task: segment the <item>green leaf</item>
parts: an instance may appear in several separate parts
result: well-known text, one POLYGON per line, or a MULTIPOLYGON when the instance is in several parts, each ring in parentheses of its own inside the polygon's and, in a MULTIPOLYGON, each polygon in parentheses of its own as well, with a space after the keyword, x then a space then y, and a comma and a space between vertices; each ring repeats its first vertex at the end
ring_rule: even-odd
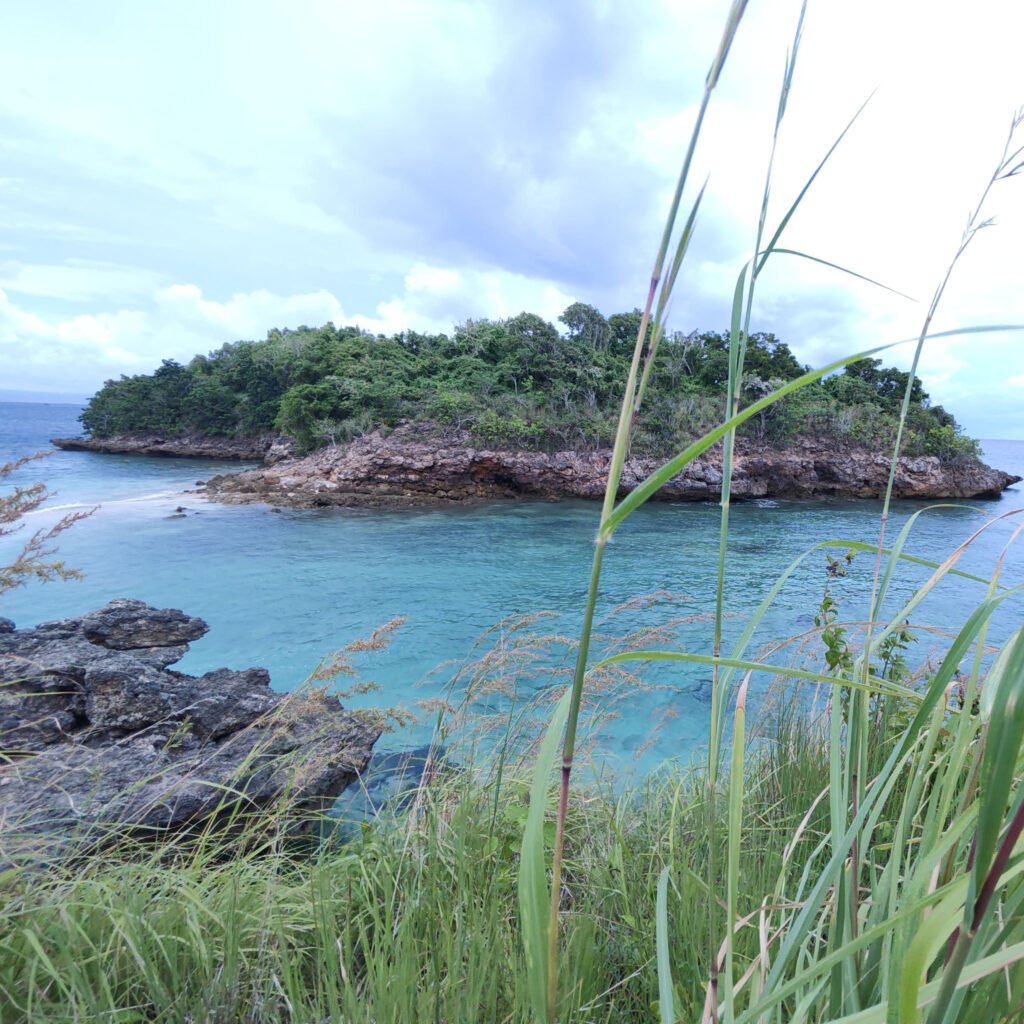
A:
POLYGON ((1006 673, 1010 654, 1024 629, 1024 626, 1014 632, 1000 651, 985 678, 985 684, 982 688, 979 701, 979 709, 982 720, 987 723, 991 720, 996 697, 1000 690, 1000 685, 1006 673))
POLYGON ((1018 630, 1005 646, 998 662, 999 676, 994 682, 996 691, 993 701, 981 772, 980 806, 975 855, 972 872, 972 884, 967 913, 971 913, 973 900, 980 891, 992 862, 1003 826, 1010 793, 1015 783, 1014 775, 1024 734, 1024 630, 1018 630))
POLYGON ((663 1024, 675 1024, 676 1016, 669 947, 667 904, 667 896, 669 876, 669 867, 665 866, 660 873, 657 888, 656 911, 656 945, 660 1019, 663 1024))
POLYGON ((518 884, 520 924, 526 962, 529 996, 538 1022, 545 1020, 548 982, 547 968, 548 922, 550 908, 545 857, 545 824, 549 784, 568 710, 571 691, 567 691, 556 706, 543 739, 534 769, 529 808, 522 840, 518 884))

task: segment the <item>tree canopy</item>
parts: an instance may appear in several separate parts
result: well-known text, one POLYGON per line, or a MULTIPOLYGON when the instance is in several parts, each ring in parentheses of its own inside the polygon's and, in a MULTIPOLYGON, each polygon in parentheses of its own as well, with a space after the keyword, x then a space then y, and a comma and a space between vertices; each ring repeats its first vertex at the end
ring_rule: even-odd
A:
MULTIPOLYGON (((93 437, 146 433, 253 436, 277 431, 292 436, 307 450, 406 420, 430 422, 444 429, 470 430, 482 443, 555 449, 604 447, 610 445, 641 315, 639 309, 606 316, 592 306, 576 301, 558 318, 565 331, 527 311, 502 320, 476 319, 455 326, 451 335, 408 332, 387 336, 332 324, 270 331, 263 341, 240 341, 193 358, 186 366, 166 359, 154 373, 108 381, 89 402, 80 420, 93 437)), ((728 370, 728 334, 696 331, 670 333, 661 342, 634 442, 635 450, 660 454, 675 450, 720 421, 728 370)), ((866 358, 776 404, 743 429, 760 440, 780 442, 804 432, 882 445, 890 436, 910 374, 866 358)), ((919 379, 913 379, 907 449, 954 458, 977 452, 945 409, 931 407, 919 379)), ((750 402, 806 371, 785 343, 769 332, 747 338, 742 395, 750 402)))

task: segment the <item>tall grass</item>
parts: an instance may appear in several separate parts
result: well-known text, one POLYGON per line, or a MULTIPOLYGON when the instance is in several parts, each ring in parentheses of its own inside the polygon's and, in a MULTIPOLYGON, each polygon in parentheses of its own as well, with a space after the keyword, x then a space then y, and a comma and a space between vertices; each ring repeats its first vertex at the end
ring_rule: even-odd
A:
MULTIPOLYGON (((784 581, 773 587, 729 657, 722 653, 733 443, 736 427, 771 403, 870 351, 835 361, 741 410, 740 390, 755 289, 767 261, 780 254, 806 257, 780 245, 786 226, 850 126, 838 137, 770 234, 766 229, 775 149, 793 81, 803 25, 802 8, 783 76, 753 255, 738 277, 733 298, 727 397, 722 424, 663 465, 625 497, 619 494, 620 475, 647 378, 636 371, 652 364, 665 326, 663 317, 693 232, 704 189, 699 190, 681 229, 670 271, 664 274, 665 259, 708 105, 746 6, 735 2, 713 61, 658 254, 625 394, 597 537, 564 739, 551 883, 545 908, 537 869, 524 867, 538 857, 540 808, 523 836, 523 936, 533 975, 534 1012, 553 1024, 559 1017, 560 933, 563 836, 568 813, 578 711, 591 669, 588 650, 606 546, 616 528, 701 452, 721 441, 723 473, 714 632, 709 654, 634 651, 620 659, 701 661, 714 668, 707 771, 708 853, 705 869, 709 939, 704 1017, 708 1021, 881 1020, 970 1020, 985 1005, 989 1016, 1013 1008, 1024 987, 1024 923, 1021 919, 1024 801, 1019 785, 1024 719, 1024 635, 1016 632, 987 673, 983 655, 989 619, 1011 591, 1000 586, 998 565, 980 602, 920 691, 881 677, 874 663, 906 623, 906 616, 956 564, 956 552, 897 614, 883 617, 884 599, 906 543, 909 524, 891 551, 885 547, 890 504, 913 378, 936 310, 954 268, 981 227, 983 207, 994 184, 1019 173, 1022 150, 1014 142, 1024 115, 1014 117, 1006 144, 923 320, 893 445, 889 483, 881 510, 869 619, 861 650, 851 651, 842 640, 846 632, 827 616, 822 628, 832 655, 816 678, 830 690, 827 799, 829 828, 806 865, 783 864, 773 884, 754 893, 740 886, 738 868, 743 826, 746 686, 752 670, 792 673, 787 666, 761 666, 742 657, 750 636, 784 581), (872 734, 900 702, 914 707, 882 761, 872 757, 872 734), (723 822, 717 801, 729 708, 733 721, 729 796, 723 822), (738 938, 757 918, 757 956, 746 960, 737 955, 738 938), (948 695, 963 659, 972 661, 961 706, 952 705, 948 695), (879 826, 889 815, 893 830, 880 842, 879 826), (721 829, 727 835, 725 864, 719 860, 721 829), (533 917, 546 908, 546 934, 533 917), (542 968, 537 943, 548 947, 542 968), (714 894, 725 889, 724 908, 714 894)), ((673 925, 670 864, 659 882, 656 937, 663 1022, 675 1019, 673 972, 667 937, 673 925)), ((538 764, 538 793, 548 765, 538 764)), ((563 732, 558 717, 550 730, 563 732)))
MULTIPOLYGON (((346 843, 329 840, 314 851, 296 841, 272 811, 262 813, 241 836, 180 837, 157 846, 124 844, 60 868, 8 875, 0 888, 0 1019, 41 1021, 350 1022, 529 1021, 531 975, 521 946, 516 850, 530 803, 528 763, 510 759, 504 766, 444 773, 423 784, 406 810, 368 822, 346 843)), ((618 795, 587 787, 566 818, 561 923, 564 953, 560 1007, 567 1020, 617 1022, 650 1020, 659 994, 651 940, 662 868, 671 865, 673 926, 666 940, 680 1012, 693 1017, 700 1010, 703 958, 694 954, 711 940, 702 909, 709 895, 701 876, 711 840, 725 857, 725 829, 710 832, 706 770, 697 765, 650 779, 641 790, 618 795)), ((750 763, 741 841, 732 853, 743 889, 756 892, 772 885, 785 856, 785 845, 822 789, 828 759, 813 721, 785 719, 766 725, 769 740, 750 763)), ((818 803, 790 857, 801 864, 822 836, 828 812, 818 803)), ((745 960, 756 954, 756 935, 749 930, 737 936, 736 956, 745 960)), ((542 842, 549 851, 554 831, 547 826, 542 842)))
MULTIPOLYGON (((907 553, 919 511, 890 539, 888 489, 875 542, 838 538, 801 553, 766 593, 731 648, 725 646, 732 448, 736 428, 783 397, 886 344, 836 360, 744 408, 739 401, 755 289, 769 258, 814 258, 781 246, 785 228, 835 148, 830 149, 773 229, 769 226, 774 140, 750 257, 733 296, 728 398, 719 424, 625 495, 619 488, 635 422, 698 217, 703 189, 681 216, 699 134, 747 4, 737 0, 729 10, 661 241, 623 399, 578 641, 565 640, 575 668, 529 764, 518 756, 519 708, 494 701, 505 731, 491 758, 426 775, 398 816, 368 821, 350 841, 297 846, 282 813, 264 812, 229 840, 209 832, 142 847, 128 844, 45 872, 13 871, 0 879, 0 1018, 57 1021, 720 1021, 727 1024, 1022 1021, 1024 1013, 1024 629, 993 651, 988 642, 990 621, 1024 586, 1002 578, 1002 559, 984 576, 960 564, 985 527, 938 562, 907 553), (716 444, 723 450, 722 513, 716 562, 715 611, 706 652, 630 645, 598 652, 595 632, 606 548, 616 529, 689 462, 716 444), (641 790, 618 795, 572 782, 586 697, 616 673, 656 661, 703 664, 713 671, 712 714, 705 760, 650 779, 641 790), (806 560, 855 550, 875 558, 867 622, 844 622, 826 593, 811 635, 822 656, 798 666, 781 644, 762 658, 750 648, 759 623, 806 560), (977 593, 977 603, 934 664, 911 672, 901 652, 920 604, 949 580, 977 593), (782 694, 761 719, 746 700, 753 673, 778 679, 782 694), (929 573, 893 610, 893 582, 906 565, 929 573)), ((1020 168, 1019 116, 949 271, 982 225, 988 191, 1020 168)), ((779 90, 775 139, 785 116, 802 35, 802 12, 779 90)), ((915 370, 949 274, 936 291, 915 346, 915 370)), ((502 675, 484 655, 469 670, 493 681, 502 675)), ((437 707, 439 735, 447 729, 449 707, 437 707)), ((534 644, 517 633, 518 648, 533 658, 534 644)))

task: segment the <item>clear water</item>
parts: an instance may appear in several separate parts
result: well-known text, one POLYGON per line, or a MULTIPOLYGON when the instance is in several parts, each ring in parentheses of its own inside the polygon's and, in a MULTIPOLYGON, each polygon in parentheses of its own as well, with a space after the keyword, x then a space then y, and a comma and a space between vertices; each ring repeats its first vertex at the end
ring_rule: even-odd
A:
MULTIPOLYGON (((285 691, 301 683, 328 653, 396 616, 407 618, 388 650, 364 656, 365 675, 381 684, 381 692, 353 700, 354 704, 408 705, 443 693, 453 670, 485 631, 507 616, 549 610, 560 614, 539 628, 571 635, 577 629, 588 577, 598 506, 587 502, 509 503, 403 511, 273 511, 261 506, 221 506, 181 493, 206 476, 233 468, 224 462, 59 452, 18 472, 16 482, 44 479, 57 494, 29 523, 43 526, 63 507, 102 503, 99 512, 61 537, 60 555, 86 574, 81 582, 24 587, 0 598, 0 613, 23 625, 82 613, 121 595, 184 609, 207 620, 212 628, 180 665, 187 672, 262 664, 270 670, 274 687, 285 691)), ((641 510, 619 530, 606 558, 601 614, 641 594, 667 590, 689 598, 672 609, 634 609, 603 624, 604 633, 651 625, 661 616, 684 614, 693 620, 677 627, 678 640, 689 650, 709 653, 712 627, 701 617, 713 609, 719 508, 713 504, 655 504, 641 510)), ((831 500, 810 502, 759 502, 734 506, 731 519, 727 633, 734 637, 780 571, 809 546, 828 538, 877 539, 879 503, 831 500)), ((670 757, 686 758, 703 744, 707 728, 707 670, 664 667, 649 676, 659 688, 631 695, 601 732, 600 751, 620 773, 644 771, 670 757), (648 747, 653 727, 661 721, 659 740, 648 747)), ((989 517, 1024 505, 1022 490, 1013 489, 997 501, 976 501, 926 512, 915 529, 907 550, 925 557, 942 558, 989 517)), ((77 406, 0 403, 0 461, 47 447, 49 437, 78 434, 77 406)), ((757 634, 758 645, 809 629, 826 583, 823 555, 808 558, 787 585, 757 634)), ((962 622, 982 593, 980 586, 942 585, 915 616, 915 622, 948 628, 962 622)), ((857 558, 847 578, 831 582, 846 617, 861 617, 872 568, 869 556, 857 558)), ((986 574, 1012 533, 1014 518, 989 530, 961 565, 986 574)), ((1024 442, 984 442, 989 462, 1024 475, 1024 442)), ((418 746, 430 735, 425 722, 384 738, 381 750, 418 746)), ((1022 601, 1005 602, 992 638, 1004 637, 1022 620, 1022 601)), ((1012 549, 1004 569, 1006 582, 1024 582, 1024 553, 1012 549)), ((894 603, 925 575, 911 569, 894 586, 894 603)), ((921 504, 897 503, 892 535, 921 504)), ((13 547, 11 538, 0 542, 0 558, 13 547)))

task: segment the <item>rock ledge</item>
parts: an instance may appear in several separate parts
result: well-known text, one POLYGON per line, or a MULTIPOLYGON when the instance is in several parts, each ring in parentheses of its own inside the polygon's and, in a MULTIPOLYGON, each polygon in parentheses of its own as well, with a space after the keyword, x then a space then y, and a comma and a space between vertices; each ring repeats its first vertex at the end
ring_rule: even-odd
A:
MULTIPOLYGON (((343 446, 324 449, 300 460, 284 460, 272 466, 214 477, 207 482, 207 496, 228 503, 260 502, 301 507, 344 506, 397 506, 449 501, 512 499, 602 498, 611 457, 609 450, 548 452, 479 448, 465 432, 445 436, 405 423, 389 434, 374 432, 343 446)), ((890 463, 888 456, 851 443, 843 445, 803 437, 780 449, 739 438, 731 492, 735 499, 778 498, 876 498, 885 493, 890 463)), ((925 499, 996 498, 1019 478, 973 461, 945 465, 933 456, 900 458, 895 481, 896 497, 925 499)), ((720 499, 722 475, 720 446, 701 455, 657 493, 656 499, 675 501, 716 501, 720 499)), ((627 459, 622 476, 622 494, 634 488, 661 464, 661 460, 643 456, 627 459)))
POLYGON ((71 451, 85 451, 115 454, 134 454, 170 457, 191 457, 215 459, 265 461, 269 464, 294 454, 294 447, 285 439, 269 435, 257 438, 238 439, 197 435, 169 436, 158 434, 133 434, 104 438, 54 438, 51 443, 61 449, 71 451))
POLYGON ((215 817, 227 807, 265 808, 286 797, 290 808, 307 813, 327 805, 364 770, 380 732, 379 722, 367 715, 345 711, 337 700, 315 691, 283 696, 271 691, 265 669, 215 670, 197 678, 169 669, 208 628, 202 620, 171 609, 157 610, 139 601, 121 599, 83 617, 47 623, 33 628, 0 630, 0 864, 46 861, 101 842, 112 834, 150 834, 177 830, 215 817))

